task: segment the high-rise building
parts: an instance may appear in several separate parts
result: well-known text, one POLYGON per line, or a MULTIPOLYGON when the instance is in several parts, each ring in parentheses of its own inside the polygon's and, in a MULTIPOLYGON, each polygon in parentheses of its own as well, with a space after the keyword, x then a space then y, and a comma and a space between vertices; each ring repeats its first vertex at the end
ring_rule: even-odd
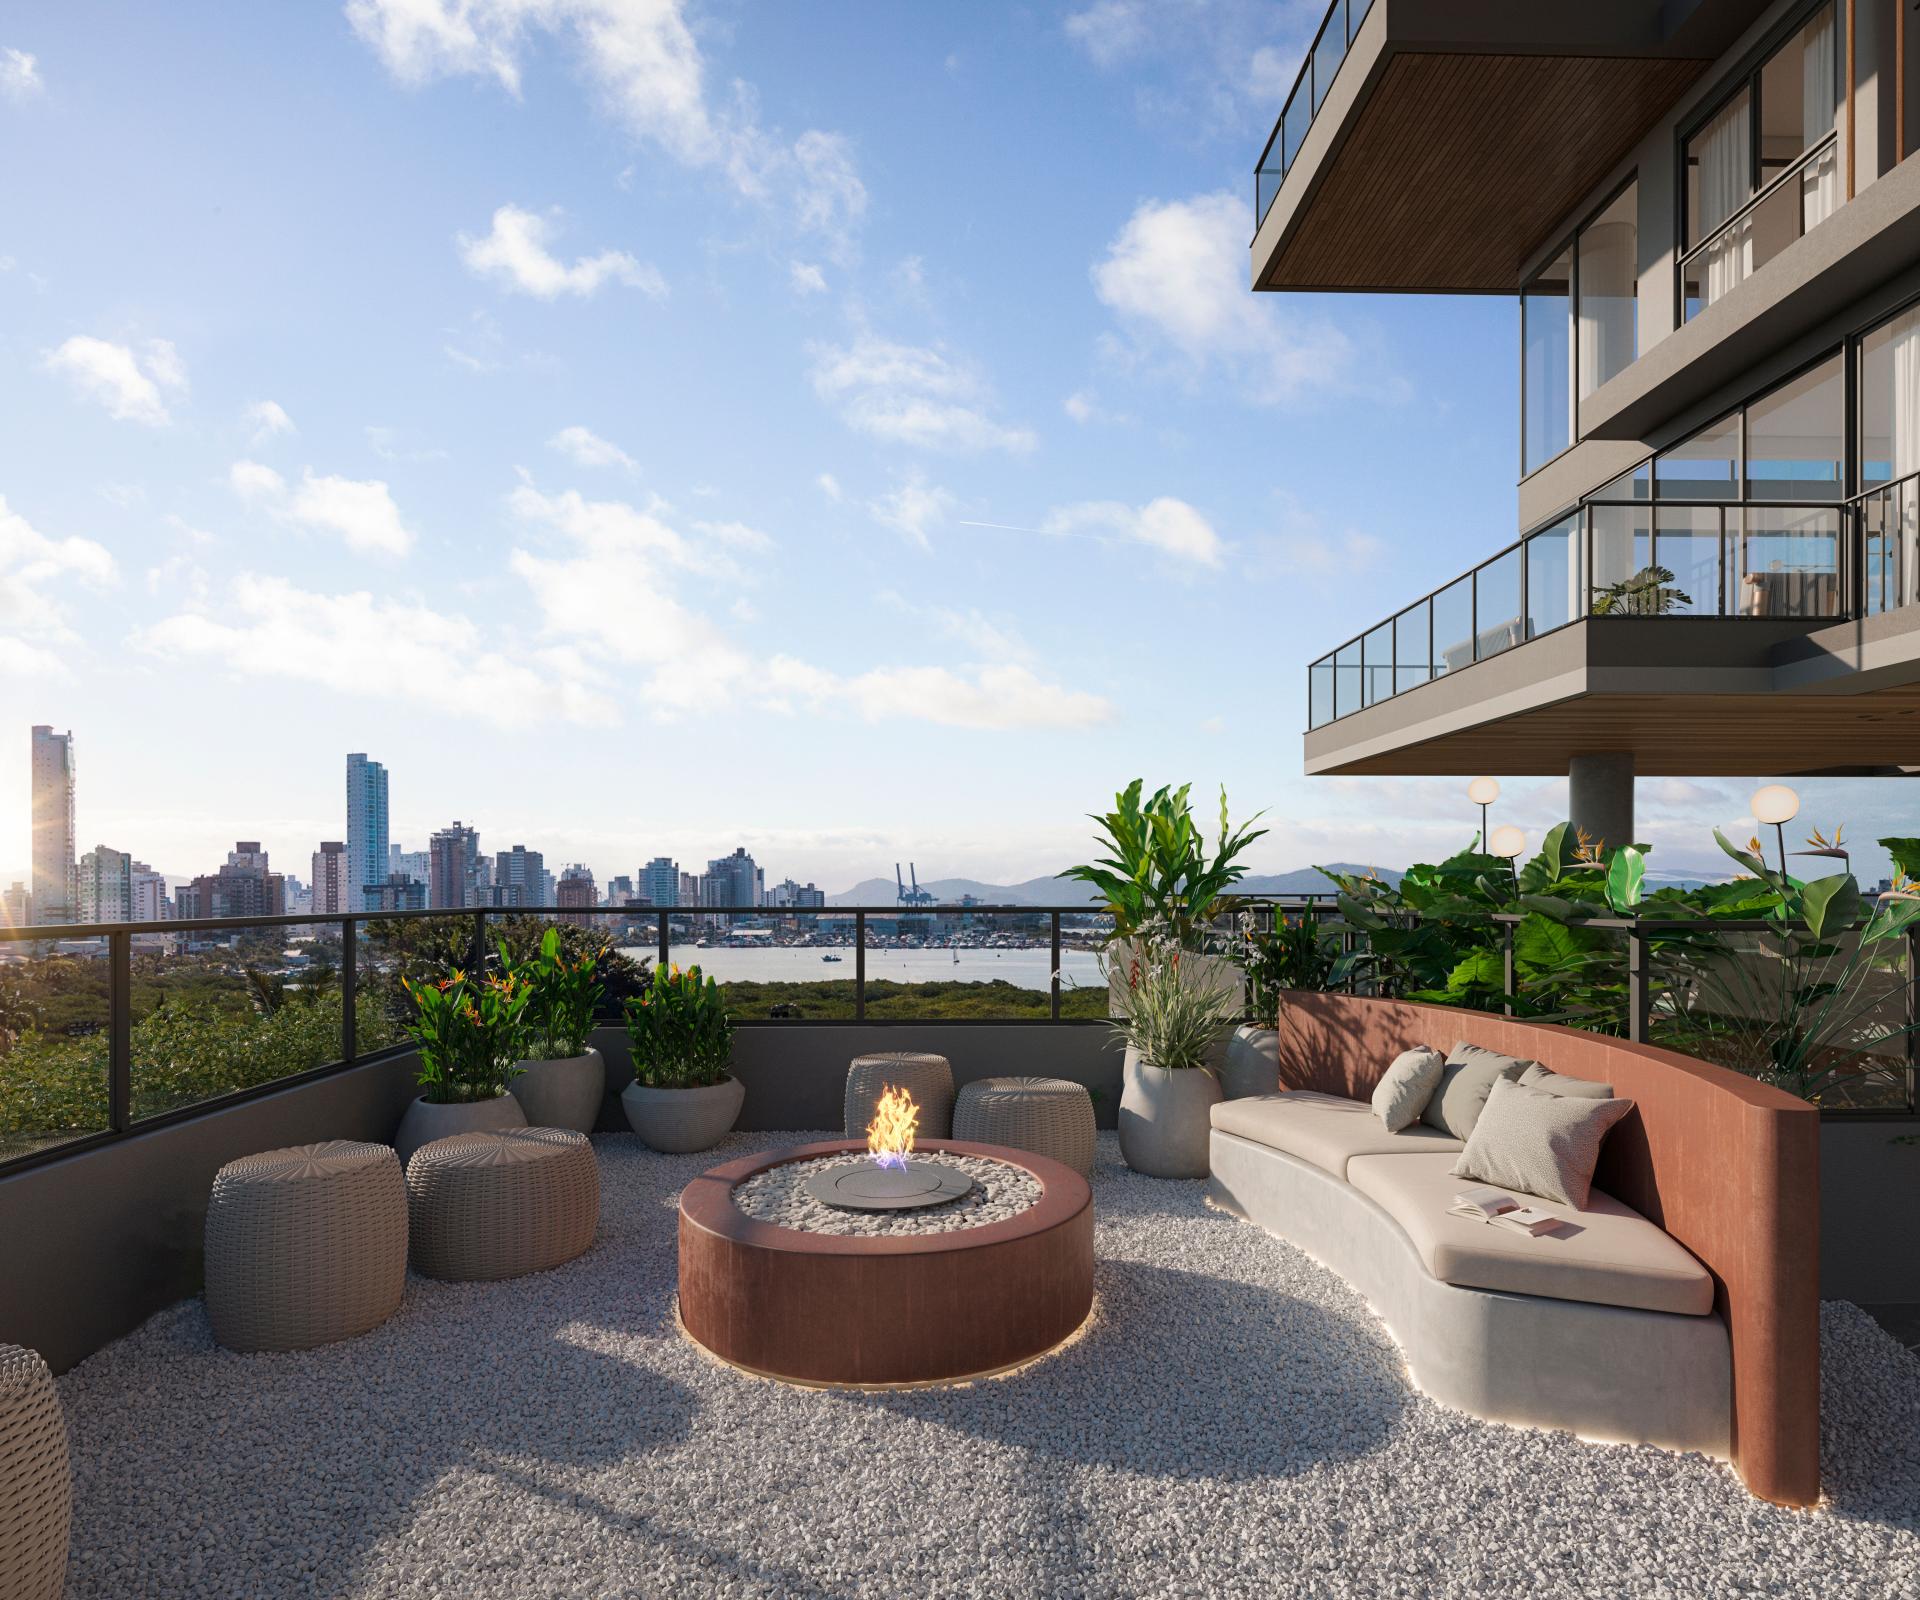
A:
POLYGON ((347 843, 340 841, 323 841, 311 859, 312 882, 310 910, 316 915, 337 914, 365 908, 365 885, 349 882, 357 862, 351 857, 347 843))
POLYGON ((763 875, 744 847, 738 847, 731 855, 710 861, 702 880, 701 905, 719 907, 751 907, 759 905, 763 897, 763 875))
POLYGON ((17 879, 10 887, 0 893, 0 926, 13 927, 26 926, 30 920, 31 895, 25 884, 17 879))
POLYGON ((791 878, 787 878, 773 888, 767 896, 767 904, 778 907, 803 908, 824 907, 826 902, 825 892, 810 882, 802 886, 791 878))
POLYGON ((349 858, 350 898, 344 910, 362 909, 365 887, 384 883, 389 872, 389 816, 388 773, 383 764, 369 759, 364 753, 352 753, 346 759, 347 809, 346 852, 349 858))
POLYGON ((49 725, 34 725, 31 731, 31 890, 35 923, 64 923, 76 920, 75 764, 72 733, 56 734, 49 725))
POLYGON ((77 871, 77 920, 88 924, 132 921, 131 855, 99 844, 80 858, 77 871))
POLYGON ((144 862, 133 861, 130 871, 132 902, 132 920, 139 922, 152 922, 168 920, 173 916, 173 910, 166 878, 144 862))
POLYGON ((703 880, 698 874, 681 871, 679 875, 679 889, 676 903, 681 906, 699 906, 702 902, 703 880))
POLYGON ((654 907, 671 908, 682 903, 680 890, 683 876, 676 863, 665 855, 654 858, 639 869, 639 884, 641 893, 654 907))
POLYGON ((407 851, 397 844, 389 847, 387 870, 388 876, 397 873, 414 879, 424 885, 430 880, 430 851, 407 851))
MULTIPOLYGON (((581 910, 598 905, 598 894, 591 870, 583 864, 575 863, 565 867, 556 886, 557 905, 566 910, 581 910)), ((589 925, 596 920, 590 917, 563 918, 589 925)))
POLYGON ((267 853, 258 841, 241 840, 229 854, 226 863, 213 874, 197 876, 190 885, 182 885, 177 894, 177 914, 182 919, 285 915, 287 906, 283 875, 270 870, 267 853))
POLYGON ((511 850, 495 852, 491 904, 509 907, 535 907, 550 904, 544 894, 545 872, 542 853, 528 849, 523 845, 515 845, 511 850))
POLYGON ((624 906, 636 899, 635 886, 632 877, 623 874, 611 877, 608 881, 605 893, 605 902, 611 906, 624 906))
POLYGON ((449 827, 437 831, 431 836, 428 886, 430 907, 437 909, 456 909, 480 904, 479 839, 477 831, 456 819, 449 827))
POLYGON ((367 893, 366 909, 377 912, 427 909, 428 884, 396 871, 390 874, 385 883, 373 886, 367 893))

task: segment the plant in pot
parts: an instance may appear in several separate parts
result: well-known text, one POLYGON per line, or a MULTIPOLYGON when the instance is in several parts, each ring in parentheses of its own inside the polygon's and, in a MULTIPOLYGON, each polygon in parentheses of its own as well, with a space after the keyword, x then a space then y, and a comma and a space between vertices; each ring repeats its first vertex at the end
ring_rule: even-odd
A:
POLYGON ((531 958, 515 963, 504 939, 499 947, 502 974, 525 983, 529 997, 523 1016, 522 1057, 509 1088, 522 1107, 530 1125, 592 1132, 605 1100, 605 1062, 589 1041, 604 987, 597 975, 600 951, 569 958, 557 927, 549 926, 531 958))
POLYGON ((407 1109, 394 1140, 403 1167, 423 1144, 459 1133, 528 1125, 525 1112, 509 1091, 530 991, 524 980, 513 976, 473 977, 458 968, 440 982, 402 982, 414 1012, 402 1025, 419 1053, 418 1081, 424 1092, 407 1109))
POLYGON ((744 1100, 744 1086, 729 1073, 733 1029, 717 984, 695 965, 683 971, 676 965, 665 971, 655 967, 650 985, 626 1004, 625 1013, 635 1079, 622 1093, 622 1104, 633 1131, 651 1148, 679 1154, 711 1148, 732 1128, 744 1100))
POLYGON ((1210 981, 1196 983, 1182 973, 1182 961, 1193 959, 1159 927, 1144 928, 1123 957, 1109 960, 1109 983, 1125 988, 1126 1012, 1113 1022, 1115 1035, 1126 1047, 1118 1125, 1123 1156, 1134 1170, 1157 1177, 1194 1178, 1207 1176, 1211 1107, 1223 1098, 1222 1085, 1211 1064, 1217 1046, 1239 1011, 1239 993, 1210 981))

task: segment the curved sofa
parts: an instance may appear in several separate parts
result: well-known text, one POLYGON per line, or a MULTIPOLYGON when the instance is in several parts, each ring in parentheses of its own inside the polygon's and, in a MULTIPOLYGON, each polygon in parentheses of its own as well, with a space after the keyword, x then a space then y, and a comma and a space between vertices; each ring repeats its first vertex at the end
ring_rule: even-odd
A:
POLYGON ((1475 1012, 1335 994, 1295 992, 1283 998, 1276 1037, 1279 1094, 1227 1101, 1215 1108, 1208 1189, 1213 1200, 1310 1252, 1357 1288, 1399 1341, 1414 1379, 1432 1397, 1476 1416, 1729 1456, 1752 1493, 1776 1502, 1808 1506, 1819 1499, 1818 1114, 1806 1103, 1727 1070, 1656 1047, 1475 1012), (1447 1174, 1460 1144, 1429 1127, 1389 1136, 1365 1105, 1382 1072, 1402 1050, 1423 1043, 1445 1052, 1461 1041, 1540 1062, 1555 1072, 1608 1083, 1636 1107, 1606 1138, 1588 1211, 1567 1214, 1574 1223, 1551 1246, 1447 1215, 1446 1201, 1463 1183, 1447 1174))

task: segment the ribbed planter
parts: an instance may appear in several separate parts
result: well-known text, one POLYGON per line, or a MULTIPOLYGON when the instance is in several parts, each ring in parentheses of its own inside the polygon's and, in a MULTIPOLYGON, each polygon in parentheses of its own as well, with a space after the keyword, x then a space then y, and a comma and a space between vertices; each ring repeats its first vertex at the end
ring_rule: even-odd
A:
POLYGON ((1211 1110, 1224 1096, 1216 1073, 1206 1068, 1164 1069, 1142 1059, 1134 1048, 1128 1047, 1123 1068, 1123 1087, 1118 1123, 1122 1153, 1131 1168, 1146 1175, 1165 1178, 1207 1178, 1211 1110))
POLYGON ((744 1085, 730 1075, 720 1083, 682 1088, 661 1088, 632 1083, 621 1093, 623 1108, 634 1132, 651 1148, 665 1153, 686 1153, 709 1149, 732 1129, 745 1098, 744 1085))
POLYGON ((411 1103, 394 1138, 394 1147, 403 1169, 422 1145, 457 1134, 528 1126, 528 1119, 519 1101, 509 1093, 488 1099, 438 1104, 419 1097, 411 1103))
POLYGON ((519 1062, 521 1072, 510 1081, 510 1092, 521 1105, 529 1126, 563 1128, 589 1135, 597 1124, 605 1097, 606 1064, 597 1049, 590 1046, 583 1054, 571 1057, 519 1062))

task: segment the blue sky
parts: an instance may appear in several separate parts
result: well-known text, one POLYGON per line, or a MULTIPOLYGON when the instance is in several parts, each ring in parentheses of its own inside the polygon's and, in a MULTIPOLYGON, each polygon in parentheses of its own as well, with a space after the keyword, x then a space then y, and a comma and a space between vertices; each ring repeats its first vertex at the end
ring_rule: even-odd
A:
MULTIPOLYGON (((0 874, 25 863, 27 724, 45 720, 78 735, 80 833, 181 873, 207 870, 237 836, 259 836, 289 870, 344 827, 343 753, 364 748, 390 766, 395 837, 413 847, 453 817, 607 875, 664 850, 691 866, 745 842, 769 869, 837 887, 914 858, 925 876, 1026 877, 1082 856, 1087 813, 1131 776, 1228 786, 1237 810, 1270 810, 1262 869, 1340 858, 1398 862, 1464 841, 1471 819, 1457 780, 1306 781, 1299 773, 1306 662, 1514 536, 1515 310, 1510 299, 1257 298, 1245 291, 1252 167, 1317 14, 1270 0, 1102 0, 1055 6, 759 6, 655 0, 358 0, 345 6, 24 4, 0 21, 0 498, 0 677, 14 726, 0 738, 0 874)), ((1642 784, 1643 832, 1702 865, 1707 826, 1743 816, 1746 784, 1642 784)), ((1559 815, 1565 782, 1514 781, 1508 819, 1537 828, 1559 815)))

